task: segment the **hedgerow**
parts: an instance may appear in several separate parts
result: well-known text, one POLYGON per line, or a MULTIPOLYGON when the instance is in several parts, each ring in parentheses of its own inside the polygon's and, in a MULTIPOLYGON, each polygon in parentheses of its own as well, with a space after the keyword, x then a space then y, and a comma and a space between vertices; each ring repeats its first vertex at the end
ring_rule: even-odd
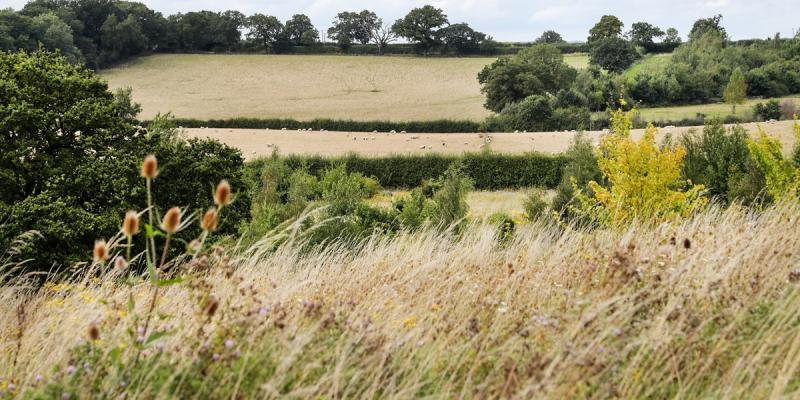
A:
MULTIPOLYGON (((340 157, 306 156, 290 155, 285 157, 285 164, 292 169, 305 169, 309 174, 319 177, 326 171, 338 165, 344 165, 348 172, 375 178, 383 188, 414 188, 426 181, 443 175, 452 164, 461 163, 463 172, 473 180, 475 188, 479 190, 492 190, 534 187, 554 188, 560 181, 563 168, 567 161, 567 157, 563 155, 551 155, 539 153, 513 154, 475 153, 458 156, 437 154, 425 155, 396 155, 374 158, 352 154, 340 157)), ((246 175, 254 182, 260 182, 262 168, 268 161, 267 157, 248 162, 246 175)))
MULTIPOLYGON (((247 129, 275 129, 302 130, 307 129, 318 130, 364 132, 370 132, 374 131, 387 132, 392 131, 414 133, 474 133, 480 131, 480 122, 465 120, 398 121, 365 121, 322 119, 316 119, 305 121, 301 121, 293 119, 271 118, 237 118, 204 120, 180 118, 176 118, 175 123, 179 126, 186 128, 204 128, 247 129)), ((145 121, 142 126, 148 126, 152 121, 145 121)))

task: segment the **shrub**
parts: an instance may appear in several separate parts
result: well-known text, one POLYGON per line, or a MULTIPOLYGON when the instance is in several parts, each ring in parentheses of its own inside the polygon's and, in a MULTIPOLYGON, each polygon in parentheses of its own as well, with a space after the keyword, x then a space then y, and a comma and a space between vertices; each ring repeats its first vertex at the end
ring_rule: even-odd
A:
POLYGON ((590 197, 578 190, 577 197, 580 202, 580 211, 602 225, 619 226, 640 218, 645 221, 661 221, 694 213, 706 203, 702 185, 693 186, 681 179, 681 164, 686 151, 682 147, 659 149, 655 141, 656 129, 650 125, 641 141, 635 142, 630 136, 632 114, 636 110, 627 113, 617 109, 612 118, 612 133, 602 138, 598 154, 598 165, 608 183, 606 187, 594 181, 588 183, 594 193, 594 198, 590 197))
POLYGON ((544 199, 544 191, 540 189, 534 189, 529 191, 523 203, 523 207, 525 211, 525 215, 527 219, 532 221, 537 220, 544 216, 548 210, 548 203, 544 199))
POLYGON ((516 223, 512 217, 506 213, 502 212, 496 212, 489 216, 488 221, 489 224, 497 227, 498 231, 497 235, 499 243, 504 244, 509 242, 513 237, 516 230, 516 223))
POLYGON ((782 113, 780 103, 776 100, 770 100, 765 103, 758 102, 753 108, 754 117, 758 120, 764 121, 771 120, 780 120, 782 113))
POLYGON ((561 218, 567 221, 572 221, 580 216, 573 211, 578 205, 575 195, 576 189, 593 196, 592 190, 589 186, 590 181, 602 182, 603 176, 599 168, 594 148, 590 140, 581 134, 577 134, 565 154, 567 161, 563 169, 561 179, 556 189, 556 194, 552 202, 551 208, 559 214, 561 218))
POLYGON ((787 120, 791 119, 797 114, 797 109, 795 104, 793 100, 788 99, 781 102, 780 105, 781 111, 781 115, 782 119, 787 120))
MULTIPOLYGON (((747 144, 747 132, 740 126, 736 126, 727 131, 718 118, 704 126, 702 134, 692 131, 680 138, 680 142, 686 152, 682 169, 683 177, 693 184, 702 184, 708 191, 709 196, 717 199, 727 204, 736 199, 731 196, 729 185, 734 176, 740 177, 748 171, 750 160, 747 144)), ((744 201, 749 203, 753 199, 748 199, 744 201)))
MULTIPOLYGON (((774 199, 779 200, 785 197, 796 197, 800 191, 800 168, 796 167, 792 161, 787 159, 783 156, 782 145, 778 139, 770 136, 764 132, 762 128, 759 128, 759 135, 757 139, 748 139, 748 147, 755 163, 759 169, 764 175, 766 182, 766 187, 768 192, 774 199)), ((800 138, 800 129, 795 122, 795 130, 800 138)))

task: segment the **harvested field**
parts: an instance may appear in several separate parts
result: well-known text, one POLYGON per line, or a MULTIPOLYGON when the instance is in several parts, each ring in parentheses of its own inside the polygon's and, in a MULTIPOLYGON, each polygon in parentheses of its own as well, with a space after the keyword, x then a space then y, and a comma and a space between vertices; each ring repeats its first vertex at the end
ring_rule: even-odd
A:
MULTIPOLYGON (((496 58, 478 57, 456 58, 328 56, 310 55, 155 55, 135 59, 129 63, 100 72, 113 88, 132 87, 134 99, 143 105, 142 118, 148 119, 159 113, 171 112, 181 118, 218 119, 238 117, 311 119, 318 118, 401 121, 442 119, 481 120, 490 114, 483 107, 484 99, 477 80, 477 73, 496 58)), ((565 55, 565 61, 578 68, 586 67, 588 60, 585 54, 565 55)))
MULTIPOLYGON (((565 132, 527 133, 504 133, 488 134, 489 143, 485 134, 405 134, 349 132, 335 132, 229 129, 185 129, 185 134, 189 137, 211 137, 242 150, 245 158, 250 159, 271 154, 276 149, 282 154, 316 154, 330 156, 343 155, 351 152, 370 156, 394 154, 436 153, 457 154, 480 151, 487 147, 493 151, 508 153, 522 153, 532 151, 555 153, 566 151, 575 133, 565 132)), ((795 142, 791 121, 781 121, 774 123, 750 123, 742 125, 753 135, 760 124, 767 132, 780 138, 788 150, 795 142)), ((659 129, 659 140, 669 133, 675 136, 683 134, 693 128, 689 127, 678 127, 670 129, 659 129)), ((595 141, 599 140, 602 131, 590 131, 585 133, 595 141)), ((644 131, 640 129, 632 131, 635 137, 640 137, 644 131)))

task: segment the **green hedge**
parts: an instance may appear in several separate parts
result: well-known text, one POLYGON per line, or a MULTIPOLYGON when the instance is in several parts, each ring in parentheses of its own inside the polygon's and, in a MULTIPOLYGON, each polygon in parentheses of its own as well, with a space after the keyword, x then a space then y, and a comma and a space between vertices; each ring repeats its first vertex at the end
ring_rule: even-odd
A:
MULTIPOLYGON (((560 181, 563 168, 567 161, 566 156, 537 153, 515 154, 473 153, 459 156, 434 154, 424 155, 397 155, 375 158, 352 155, 331 158, 319 156, 282 156, 290 168, 307 168, 312 175, 318 176, 335 165, 344 164, 348 172, 359 172, 366 176, 376 178, 384 188, 392 189, 417 187, 426 180, 436 178, 442 175, 453 162, 461 162, 466 174, 473 179, 476 189, 483 190, 517 189, 531 187, 555 188, 560 181)), ((246 168, 250 169, 246 175, 260 181, 260 172, 267 159, 262 158, 247 163, 246 168)))
MULTIPOLYGON (((337 131, 368 132, 376 131, 387 132, 394 130, 398 132, 405 131, 409 133, 472 133, 479 132, 480 126, 479 122, 464 120, 442 120, 398 122, 390 121, 359 121, 347 120, 315 119, 307 121, 300 121, 293 119, 277 119, 237 118, 218 120, 202 120, 178 118, 174 120, 177 125, 186 128, 198 128, 205 127, 209 128, 276 129, 281 129, 285 128, 290 130, 305 129, 337 131)), ((147 126, 150 121, 145 121, 142 125, 147 126)))

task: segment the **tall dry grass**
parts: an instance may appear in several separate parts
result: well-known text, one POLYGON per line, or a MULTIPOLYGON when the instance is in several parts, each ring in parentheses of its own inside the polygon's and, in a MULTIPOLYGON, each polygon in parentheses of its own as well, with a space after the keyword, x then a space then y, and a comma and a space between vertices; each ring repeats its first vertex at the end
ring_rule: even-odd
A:
POLYGON ((497 243, 495 227, 474 225, 458 236, 433 231, 373 238, 359 247, 333 246, 321 251, 304 252, 291 239, 272 251, 268 240, 250 251, 226 254, 220 251, 195 261, 182 282, 164 286, 151 324, 160 335, 137 347, 135 315, 144 315, 151 284, 129 272, 79 277, 68 283, 49 284, 38 290, 13 283, 0 289, 0 375, 13 385, 11 395, 84 398, 278 398, 401 398, 418 397, 449 398, 796 398, 800 393, 800 269, 800 203, 778 205, 758 213, 737 208, 709 210, 685 222, 655 226, 637 225, 623 231, 565 231, 537 224, 523 226, 509 243, 497 243))

